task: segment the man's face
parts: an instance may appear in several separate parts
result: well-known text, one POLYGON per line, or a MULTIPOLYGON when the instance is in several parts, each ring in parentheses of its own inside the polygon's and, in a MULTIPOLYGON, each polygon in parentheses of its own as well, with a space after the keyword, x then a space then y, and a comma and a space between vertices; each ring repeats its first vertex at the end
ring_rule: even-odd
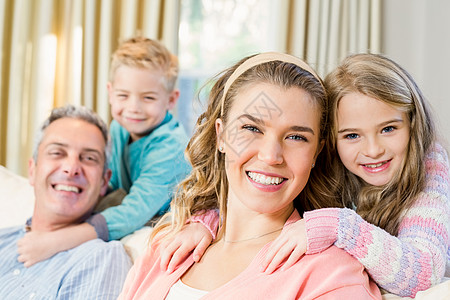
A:
POLYGON ((105 161, 105 143, 101 131, 94 125, 82 120, 71 118, 63 118, 55 121, 46 128, 38 151, 37 162, 30 158, 29 165, 29 181, 34 187, 36 201, 33 219, 33 223, 43 221, 53 227, 58 227, 80 221, 89 214, 96 203, 99 196, 105 194, 110 175, 110 171, 103 173, 103 169, 105 161))

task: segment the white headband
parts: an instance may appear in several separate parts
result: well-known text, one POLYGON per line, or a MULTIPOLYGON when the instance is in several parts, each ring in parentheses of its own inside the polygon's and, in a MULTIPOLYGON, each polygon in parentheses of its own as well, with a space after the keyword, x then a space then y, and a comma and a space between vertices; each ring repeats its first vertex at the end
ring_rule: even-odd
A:
POLYGON ((301 59, 291 55, 283 53, 277 52, 265 52, 251 57, 245 61, 238 67, 235 70, 230 76, 226 82, 224 88, 221 101, 221 115, 223 115, 223 110, 225 98, 231 85, 235 82, 234 81, 246 71, 253 67, 267 62, 276 61, 280 61, 290 63, 296 65, 301 68, 308 72, 316 78, 323 87, 321 80, 314 70, 306 63, 301 59))

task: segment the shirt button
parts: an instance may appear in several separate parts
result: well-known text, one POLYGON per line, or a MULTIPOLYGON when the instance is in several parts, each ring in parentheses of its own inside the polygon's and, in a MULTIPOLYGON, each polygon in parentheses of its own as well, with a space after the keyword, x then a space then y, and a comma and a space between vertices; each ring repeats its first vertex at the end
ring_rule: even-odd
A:
POLYGON ((16 276, 20 274, 20 270, 19 269, 15 269, 13 272, 13 275, 17 275, 16 276))

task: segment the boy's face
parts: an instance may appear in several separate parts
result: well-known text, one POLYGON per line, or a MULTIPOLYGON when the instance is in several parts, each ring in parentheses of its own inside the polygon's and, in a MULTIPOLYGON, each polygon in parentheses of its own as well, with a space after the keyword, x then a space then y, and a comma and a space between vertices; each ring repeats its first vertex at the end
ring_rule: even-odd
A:
POLYGON ((171 92, 167 91, 163 84, 163 75, 161 71, 124 66, 120 66, 116 71, 113 81, 108 83, 109 101, 111 105, 111 112, 114 119, 130 133, 133 142, 146 135, 160 124, 163 120, 167 111, 173 108, 178 98, 179 94, 178 89, 171 92))

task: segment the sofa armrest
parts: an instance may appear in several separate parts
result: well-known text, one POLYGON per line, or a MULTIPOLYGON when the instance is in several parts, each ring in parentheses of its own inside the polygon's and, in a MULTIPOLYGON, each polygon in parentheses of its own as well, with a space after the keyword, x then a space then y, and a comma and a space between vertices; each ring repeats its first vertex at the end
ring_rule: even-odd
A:
POLYGON ((33 187, 29 184, 28 179, 12 172, 0 164, 0 228, 15 226, 25 224, 26 220, 31 217, 34 206, 34 194, 33 187))

